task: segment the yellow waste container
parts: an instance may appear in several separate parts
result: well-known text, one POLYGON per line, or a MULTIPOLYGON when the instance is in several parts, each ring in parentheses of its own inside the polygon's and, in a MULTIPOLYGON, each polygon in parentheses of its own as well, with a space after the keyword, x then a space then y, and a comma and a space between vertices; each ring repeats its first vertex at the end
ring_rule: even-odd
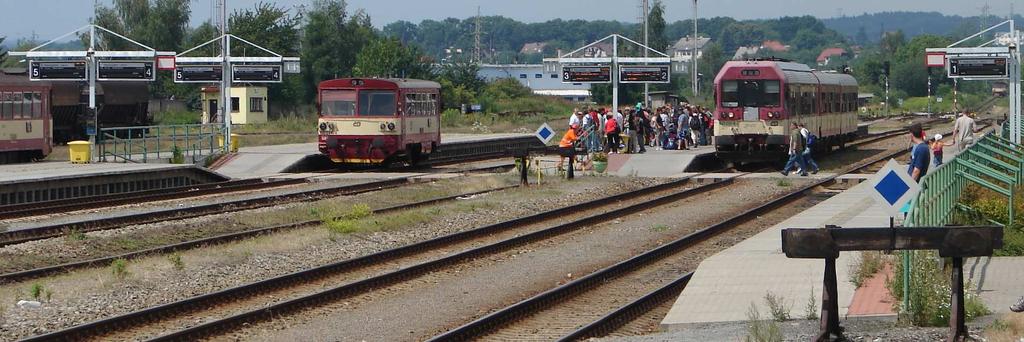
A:
POLYGON ((73 163, 89 163, 91 159, 91 146, 90 142, 86 141, 72 141, 67 143, 69 149, 70 161, 73 163))
MULTIPOLYGON (((238 140, 239 135, 232 133, 231 136, 231 140, 229 148, 229 152, 233 153, 237 153, 238 152, 239 144, 239 138, 238 140)), ((222 135, 218 135, 218 146, 223 146, 224 144, 224 136, 222 135)))

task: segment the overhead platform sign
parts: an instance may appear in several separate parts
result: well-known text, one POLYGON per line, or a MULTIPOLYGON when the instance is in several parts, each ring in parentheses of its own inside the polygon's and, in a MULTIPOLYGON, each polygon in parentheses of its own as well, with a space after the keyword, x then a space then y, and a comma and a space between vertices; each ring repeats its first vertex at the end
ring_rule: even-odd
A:
POLYGON ((562 71, 562 79, 563 83, 607 83, 611 82, 611 66, 563 66, 562 71))
POLYGON ((953 78, 981 78, 1004 79, 1009 77, 1008 66, 1009 57, 1004 56, 986 57, 962 56, 950 56, 948 59, 948 77, 953 78))
POLYGON ((49 80, 50 81, 84 81, 88 79, 88 74, 87 61, 83 60, 63 61, 39 61, 33 60, 29 62, 30 76, 30 80, 35 81, 49 80))
POLYGON ((221 65, 196 65, 178 64, 175 66, 174 81, 177 83, 199 83, 218 82, 222 80, 223 69, 221 65))
POLYGON ((266 65, 232 65, 232 82, 245 82, 268 83, 278 83, 282 81, 282 64, 270 64, 266 65))
POLYGON ((97 64, 97 80, 104 81, 151 81, 155 80, 155 61, 99 61, 97 64))
POLYGON ((619 82, 624 83, 670 83, 670 69, 668 65, 659 66, 649 65, 644 66, 620 66, 619 71, 619 82))

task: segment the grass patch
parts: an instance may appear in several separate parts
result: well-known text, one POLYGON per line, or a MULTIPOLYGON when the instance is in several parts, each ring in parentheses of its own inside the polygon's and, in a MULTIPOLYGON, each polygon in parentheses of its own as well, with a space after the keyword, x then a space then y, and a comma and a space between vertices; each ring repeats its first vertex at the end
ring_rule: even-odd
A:
POLYGON ((318 117, 315 115, 300 115, 295 116, 287 116, 270 120, 266 123, 262 123, 242 125, 237 125, 232 128, 234 133, 309 133, 315 135, 316 131, 318 117))
POLYGON ((781 322, 791 319, 790 311, 791 307, 782 297, 776 295, 769 291, 765 293, 764 299, 771 315, 772 319, 776 321, 781 322))
POLYGON ((82 241, 87 239, 87 235, 83 232, 80 230, 76 229, 72 229, 66 234, 66 238, 70 241, 82 241))
POLYGON ((179 253, 174 253, 172 254, 167 256, 168 260, 172 265, 175 269, 180 270, 184 269, 184 262, 182 259, 182 255, 179 253))
POLYGON ((653 231, 662 232, 666 231, 670 228, 668 226, 663 224, 658 224, 660 225, 656 225, 651 228, 653 231))
POLYGON ((156 125, 173 125, 196 124, 201 123, 201 112, 183 111, 167 111, 163 112, 155 113, 153 118, 156 125))
POLYGON ((112 261, 110 266, 111 272, 114 277, 118 279, 123 279, 129 275, 129 270, 128 272, 127 267, 128 261, 122 258, 119 258, 112 261))
POLYGON ((885 257, 881 252, 875 251, 866 251, 861 253, 852 266, 851 264, 850 277, 851 275, 850 281, 856 288, 860 288, 863 284, 866 281, 882 270, 886 263, 885 257))
POLYGON ((38 300, 42 297, 45 291, 44 287, 42 284, 38 283, 33 283, 29 289, 30 295, 33 299, 38 300))
POLYGON ((1021 337, 1024 336, 1024 316, 1014 313, 1008 313, 992 322, 989 326, 985 327, 982 335, 985 341, 994 342, 1019 342, 1021 337))
POLYGON ((781 178, 782 179, 777 179, 775 184, 779 187, 788 187, 792 186, 792 182, 787 179, 781 178))
MULTIPOLYGON (((950 278, 948 273, 944 271, 937 261, 938 252, 930 251, 911 251, 911 268, 913 272, 911 277, 909 302, 911 307, 906 317, 900 318, 911 324, 919 326, 944 326, 948 325, 950 313, 950 278)), ((974 292, 970 290, 971 285, 968 281, 965 285, 965 316, 968 321, 991 313, 974 292)), ((903 267, 902 262, 893 263, 894 271, 894 277, 889 279, 886 284, 890 293, 894 299, 894 309, 898 310, 903 300, 903 267)))
POLYGON ((745 342, 781 342, 783 338, 780 327, 776 321, 762 318, 756 305, 751 302, 747 315, 748 320, 747 335, 744 339, 745 342))

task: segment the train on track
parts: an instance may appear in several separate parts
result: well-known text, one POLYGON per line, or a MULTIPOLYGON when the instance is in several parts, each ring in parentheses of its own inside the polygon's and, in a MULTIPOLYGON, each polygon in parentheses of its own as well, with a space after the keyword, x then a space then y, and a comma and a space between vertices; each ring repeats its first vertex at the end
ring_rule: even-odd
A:
POLYGON ((372 164, 381 165, 404 161, 414 165, 426 161, 431 153, 440 145, 440 85, 432 81, 405 79, 342 78, 324 81, 319 84, 317 97, 318 123, 318 150, 336 163, 347 164, 372 164))
MULTIPOLYGON (((88 89, 84 82, 60 81, 29 81, 26 68, 6 68, 0 71, 0 148, 0 164, 28 161, 45 157, 51 150, 53 145, 87 138, 85 128, 89 119, 88 100, 88 89)), ((100 127, 138 126, 149 125, 152 121, 148 108, 150 95, 148 85, 135 82, 103 82, 97 84, 97 115, 100 127)))
POLYGON ((857 105, 858 83, 851 75, 841 73, 817 71, 803 64, 774 59, 770 60, 727 61, 714 80, 716 106, 713 139, 717 157, 735 163, 774 161, 783 160, 788 151, 790 129, 793 122, 802 123, 819 138, 817 148, 823 150, 840 147, 856 138, 858 127, 857 105))

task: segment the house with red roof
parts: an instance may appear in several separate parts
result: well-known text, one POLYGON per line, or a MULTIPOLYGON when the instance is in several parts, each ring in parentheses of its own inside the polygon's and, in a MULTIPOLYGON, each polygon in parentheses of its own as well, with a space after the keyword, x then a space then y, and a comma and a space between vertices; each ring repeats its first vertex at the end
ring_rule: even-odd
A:
POLYGON ((847 54, 846 50, 842 48, 835 47, 824 49, 819 55, 816 60, 819 66, 824 66, 828 65, 831 59, 838 56, 843 56, 847 54))
POLYGON ((761 44, 761 48, 769 50, 773 52, 785 52, 789 50, 790 46, 782 44, 781 42, 774 40, 766 40, 761 44))

